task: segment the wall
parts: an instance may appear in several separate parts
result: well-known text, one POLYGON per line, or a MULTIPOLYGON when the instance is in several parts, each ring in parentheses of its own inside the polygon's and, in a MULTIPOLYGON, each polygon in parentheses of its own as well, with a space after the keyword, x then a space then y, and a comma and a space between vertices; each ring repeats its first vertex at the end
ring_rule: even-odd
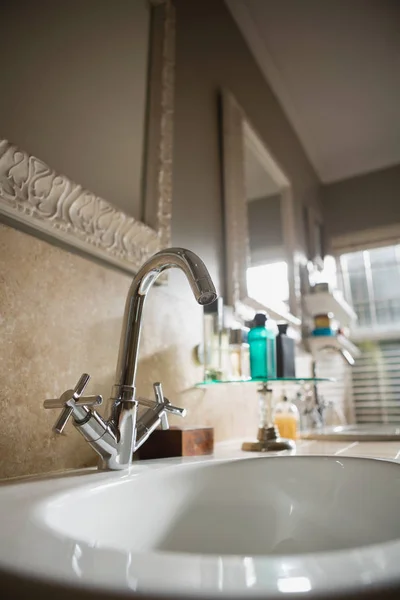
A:
POLYGON ((337 182, 323 187, 323 215, 327 233, 330 237, 338 235, 349 234, 376 227, 382 227, 396 223, 400 223, 400 165, 392 167, 337 182))
POLYGON ((106 0, 72 0, 66 1, 38 0, 34 2, 2 2, 0 26, 0 68, 2 75, 2 89, 7 92, 0 94, 1 135, 92 191, 114 203, 137 218, 141 216, 141 182, 142 146, 145 116, 149 14, 147 0, 120 0, 113 2, 106 0))
MULTIPOLYGON (((82 371, 87 371, 93 375, 92 391, 101 391, 107 397, 115 367, 124 300, 129 284, 127 277, 10 228, 0 225, 0 311, 1 333, 0 356, 0 412, 0 476, 9 476, 82 466, 95 461, 92 452, 71 426, 67 437, 54 437, 50 430, 56 414, 42 409, 43 398, 55 396, 75 383, 82 371)), ((235 95, 264 140, 293 183, 299 214, 302 202, 318 202, 318 181, 275 98, 262 76, 223 2, 219 0, 186 1, 177 0, 177 47, 174 169, 173 244, 189 247, 203 257, 219 287, 223 281, 223 241, 221 171, 217 108, 218 91, 225 85, 235 95)), ((201 310, 194 301, 182 275, 178 273, 171 276, 170 285, 152 290, 146 309, 138 382, 140 393, 150 393, 152 381, 163 380, 166 396, 188 408, 187 424, 214 425, 217 440, 254 436, 257 428, 257 400, 253 386, 214 387, 206 390, 193 388, 193 383, 201 378, 201 369, 193 362, 192 351, 201 336, 201 310)), ((62 155, 65 161, 70 160, 50 132, 46 132, 54 161, 62 155)), ((29 150, 40 157, 41 134, 31 138, 29 150)), ((7 119, 7 113, 0 115, 0 132, 7 119)))
POLYGON ((173 231, 176 242, 192 247, 195 251, 202 248, 207 262, 218 265, 218 271, 221 279, 223 264, 221 165, 221 149, 219 141, 216 105, 219 91, 225 87, 234 95, 270 152, 292 183, 297 210, 298 242, 300 253, 304 248, 302 205, 313 203, 319 211, 319 197, 320 187, 314 171, 276 98, 263 77, 236 25, 222 0, 211 0, 193 1, 177 0, 177 51, 175 153, 174 212, 173 231), (188 227, 189 222, 197 227, 188 227))

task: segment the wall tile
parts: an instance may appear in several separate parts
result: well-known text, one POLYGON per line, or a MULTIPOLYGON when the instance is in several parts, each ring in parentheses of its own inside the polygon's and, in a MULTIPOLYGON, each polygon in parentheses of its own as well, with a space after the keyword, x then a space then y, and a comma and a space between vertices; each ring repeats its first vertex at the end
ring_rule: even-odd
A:
MULTIPOLYGON (((95 454, 71 425, 64 436, 55 436, 51 429, 58 412, 43 409, 43 399, 57 396, 76 382, 82 372, 91 374, 90 392, 101 393, 107 398, 114 379, 123 311, 130 278, 16 230, 0 225, 0 409, 0 478, 86 466, 96 463, 95 454)), ((193 348, 201 339, 201 309, 195 301, 188 286, 172 276, 170 286, 155 286, 149 295, 145 311, 138 378, 139 394, 152 394, 152 382, 162 381, 165 393, 173 402, 187 408, 188 414, 184 421, 176 417, 170 423, 177 425, 207 425, 215 427, 215 441, 255 435, 257 430, 257 398, 252 386, 217 386, 210 389, 195 389, 192 384, 202 379, 202 369, 194 361, 193 348)))

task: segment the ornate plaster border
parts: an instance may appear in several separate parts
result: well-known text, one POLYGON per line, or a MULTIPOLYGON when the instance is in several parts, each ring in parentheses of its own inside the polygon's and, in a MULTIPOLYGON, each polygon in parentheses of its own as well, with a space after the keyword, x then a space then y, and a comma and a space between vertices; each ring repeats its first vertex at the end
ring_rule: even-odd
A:
POLYGON ((129 216, 106 201, 72 181, 66 176, 56 172, 41 160, 18 148, 7 140, 0 138, 0 217, 7 222, 58 240, 65 244, 129 272, 134 273, 149 256, 161 248, 170 245, 172 206, 172 168, 174 72, 175 11, 171 0, 155 1, 153 5, 154 20, 161 25, 154 41, 152 65, 150 72, 150 99, 148 133, 150 141, 147 151, 147 179, 145 204, 153 206, 154 214, 151 227, 129 216))

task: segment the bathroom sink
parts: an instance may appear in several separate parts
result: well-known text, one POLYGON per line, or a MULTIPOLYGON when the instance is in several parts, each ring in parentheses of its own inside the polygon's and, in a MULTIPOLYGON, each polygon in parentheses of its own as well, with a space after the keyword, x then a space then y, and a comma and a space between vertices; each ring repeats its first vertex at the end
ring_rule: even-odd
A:
POLYGON ((364 441, 368 442, 385 441, 400 441, 400 426, 396 425, 374 424, 357 424, 351 425, 325 427, 320 429, 303 432, 301 434, 302 439, 333 441, 364 441))
POLYGON ((75 590, 106 590, 109 595, 136 591, 153 598, 165 594, 171 597, 289 597, 326 597, 333 593, 340 598, 354 592, 400 585, 400 466, 390 462, 358 458, 282 456, 249 458, 229 461, 189 459, 152 462, 131 467, 130 472, 95 472, 4 485, 0 489, 0 571, 6 576, 27 581, 31 591, 34 581, 73 586, 75 590))

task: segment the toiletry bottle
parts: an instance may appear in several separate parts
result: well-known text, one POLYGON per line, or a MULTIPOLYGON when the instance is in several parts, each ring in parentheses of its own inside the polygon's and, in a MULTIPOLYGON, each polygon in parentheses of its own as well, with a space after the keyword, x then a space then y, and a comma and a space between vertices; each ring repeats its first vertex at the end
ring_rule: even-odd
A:
POLYGON ((333 326, 332 317, 333 317, 332 313, 322 313, 314 316, 314 329, 312 332, 312 336, 331 336, 335 335, 335 331, 333 326))
POLYGON ((296 440, 299 422, 300 419, 299 412, 295 404, 289 401, 287 397, 284 394, 282 398, 276 405, 274 411, 274 425, 278 428, 280 437, 288 439, 296 440))
POLYGON ((287 334, 288 324, 278 324, 278 328, 279 332, 276 341, 277 371, 277 377, 282 378, 295 378, 295 340, 287 334))
POLYGON ((257 313, 254 318, 253 325, 248 334, 248 339, 250 355, 250 370, 252 379, 264 379, 276 377, 276 340, 277 330, 275 322, 267 318, 266 314, 262 313, 257 313))
POLYGON ((248 331, 246 327, 230 328, 229 339, 230 365, 230 379, 244 379, 249 377, 248 368, 248 342, 247 344, 248 331))
POLYGON ((223 313, 224 309, 222 296, 215 301, 203 307, 203 334, 204 356, 204 379, 207 381, 218 380, 222 379, 222 359, 223 325, 223 313))

